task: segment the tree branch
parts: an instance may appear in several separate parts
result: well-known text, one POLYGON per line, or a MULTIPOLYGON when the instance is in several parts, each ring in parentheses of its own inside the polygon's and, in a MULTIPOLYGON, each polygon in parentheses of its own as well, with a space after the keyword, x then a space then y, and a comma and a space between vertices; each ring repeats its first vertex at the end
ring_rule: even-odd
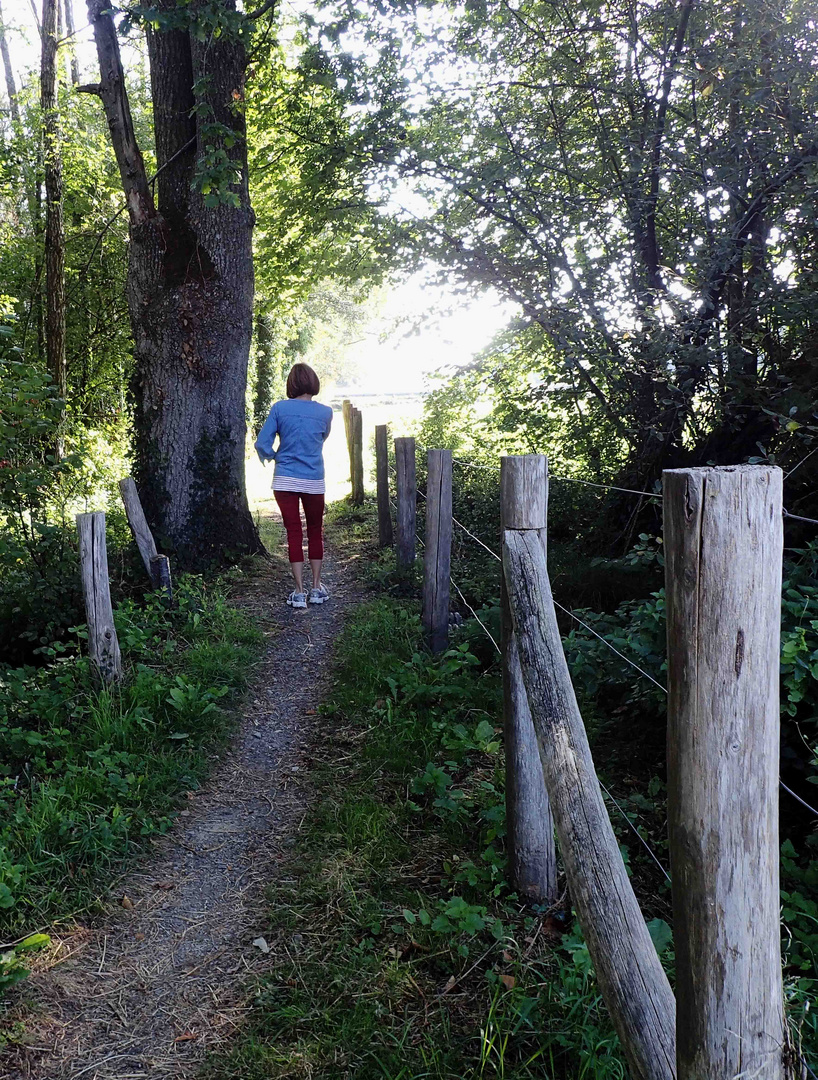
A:
POLYGON ((116 29, 111 13, 110 0, 87 0, 89 20, 93 27, 100 67, 100 96, 104 106, 132 225, 140 224, 156 214, 153 196, 149 186, 143 159, 137 143, 128 98, 116 29))

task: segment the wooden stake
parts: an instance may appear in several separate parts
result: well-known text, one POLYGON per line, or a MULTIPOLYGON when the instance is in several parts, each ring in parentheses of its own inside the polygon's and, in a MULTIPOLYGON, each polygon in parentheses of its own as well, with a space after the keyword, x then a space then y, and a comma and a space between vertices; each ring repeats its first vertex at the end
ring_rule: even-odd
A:
POLYGON ((785 1039, 780 946, 778 798, 779 752, 779 684, 782 557, 782 473, 777 467, 747 466, 677 470, 664 472, 664 539, 666 571, 669 700, 668 723, 668 801, 677 977, 679 1080, 718 1080, 737 1076, 781 1080, 785 1039))
POLYGON ((364 497, 363 444, 362 417, 361 411, 354 407, 352 411, 352 439, 353 443, 352 468, 352 486, 353 502, 359 505, 363 503, 364 497))
POLYGON ((381 548, 391 546, 393 541, 391 511, 389 499, 388 440, 388 430, 387 425, 376 425, 375 429, 376 461, 377 503, 378 510, 379 544, 381 548))
MULTIPOLYGON (((553 903, 557 897, 557 863, 553 819, 546 789, 538 746, 521 672, 517 644, 513 629, 505 580, 501 574, 501 613, 505 756, 506 760, 506 817, 511 878, 516 889, 523 895, 539 903, 553 903)), ((540 455, 501 457, 500 491, 502 527, 533 531, 546 552, 547 536, 547 459, 540 455)))
POLYGON ((448 645, 450 596, 452 525, 452 452, 448 450, 428 450, 427 455, 428 465, 422 618, 429 647, 434 654, 445 651, 448 645))
POLYGON ((673 995, 634 895, 602 797, 564 654, 553 604, 542 542, 536 530, 504 532, 503 563, 523 678, 536 735, 568 884, 601 989, 634 1080, 673 1080, 675 1073, 675 1008, 673 995))
POLYGON ((129 476, 118 482, 128 522, 148 574, 152 578, 151 560, 157 555, 156 545, 144 513, 134 480, 129 476))
POLYGON ((396 480, 397 518, 396 525, 397 536, 396 549, 398 570, 410 569, 415 559, 416 515, 416 474, 415 441, 413 437, 395 438, 396 480))
POLYGON ((154 590, 163 592, 168 603, 172 602, 173 594, 170 564, 169 558, 164 555, 155 555, 151 561, 151 579, 154 590))
POLYGON ((80 568, 85 604, 90 657, 103 683, 109 685, 119 680, 122 674, 120 650, 113 618, 109 581, 104 513, 99 512, 78 515, 76 519, 79 539, 80 568))

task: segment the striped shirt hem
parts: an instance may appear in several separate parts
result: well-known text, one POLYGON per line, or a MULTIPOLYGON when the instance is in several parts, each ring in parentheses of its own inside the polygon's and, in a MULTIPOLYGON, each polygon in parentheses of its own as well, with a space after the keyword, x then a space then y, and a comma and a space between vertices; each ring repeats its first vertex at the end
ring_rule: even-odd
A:
POLYGON ((307 494, 325 494, 325 479, 309 479, 293 477, 276 474, 274 477, 272 487, 273 491, 288 491, 307 494))

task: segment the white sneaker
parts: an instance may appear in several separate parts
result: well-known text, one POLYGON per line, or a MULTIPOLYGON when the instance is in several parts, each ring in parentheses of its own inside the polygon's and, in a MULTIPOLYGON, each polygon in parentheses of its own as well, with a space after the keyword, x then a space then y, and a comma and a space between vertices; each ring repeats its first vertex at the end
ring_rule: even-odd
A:
POLYGON ((322 584, 320 587, 310 589, 309 604, 322 604, 330 598, 328 591, 322 584))
POLYGON ((289 596, 286 603, 293 608, 306 609, 307 603, 306 594, 303 592, 293 591, 289 596))

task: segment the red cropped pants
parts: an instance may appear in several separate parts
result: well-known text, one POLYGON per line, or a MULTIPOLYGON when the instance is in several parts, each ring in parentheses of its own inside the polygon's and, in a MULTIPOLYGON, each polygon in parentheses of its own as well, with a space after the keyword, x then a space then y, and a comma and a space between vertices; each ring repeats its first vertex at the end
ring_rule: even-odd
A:
POLYGON ((299 504, 299 499, 303 504, 307 530, 309 560, 323 560, 323 518, 325 499, 324 494, 309 494, 287 491, 274 491, 274 496, 281 512, 287 535, 289 562, 304 562, 302 525, 299 504))

